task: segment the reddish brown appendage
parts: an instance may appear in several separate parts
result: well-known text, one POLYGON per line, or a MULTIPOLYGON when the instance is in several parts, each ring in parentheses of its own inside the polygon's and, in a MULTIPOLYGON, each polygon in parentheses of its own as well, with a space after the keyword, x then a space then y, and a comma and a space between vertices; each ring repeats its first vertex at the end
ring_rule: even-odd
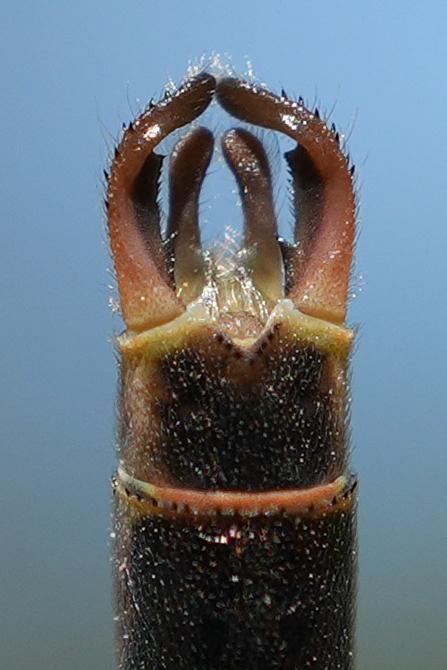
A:
POLYGON ((307 208, 307 220, 300 220, 296 230, 297 250, 292 254, 293 280, 289 290, 289 296, 300 310, 310 315, 338 323, 345 322, 355 231, 355 215, 356 209, 351 170, 347 158, 341 150, 337 133, 326 126, 317 113, 312 113, 300 102, 294 102, 282 97, 278 97, 261 88, 231 78, 222 80, 217 86, 217 96, 220 103, 228 112, 244 121, 282 132, 300 144, 292 156, 288 156, 295 183, 308 180, 313 191, 308 198, 317 197, 319 207, 313 207, 313 217, 307 208))
POLYGON ((157 184, 162 160, 153 153, 154 148, 174 130, 191 122, 204 111, 211 101, 215 87, 215 81, 212 76, 204 74, 189 81, 174 94, 142 114, 126 131, 115 155, 108 184, 107 201, 109 234, 121 301, 123 316, 129 330, 139 331, 164 323, 180 315, 185 308, 169 284, 167 265, 161 239, 156 194, 157 184), (144 191, 145 184, 149 192, 145 198, 144 191))
MULTIPOLYGON (((153 149, 172 131, 191 122, 205 110, 215 95, 222 107, 234 116, 245 121, 284 133, 297 142, 297 147, 286 155, 292 175, 296 209, 295 247, 288 252, 288 282, 286 294, 300 310, 310 315, 336 323, 345 322, 354 241, 356 208, 352 172, 347 158, 340 147, 338 134, 321 120, 317 111, 311 113, 302 103, 276 96, 263 89, 232 78, 223 79, 217 84, 211 75, 203 74, 190 80, 176 92, 142 114, 126 131, 115 155, 109 181, 107 198, 109 230, 124 319, 130 331, 140 331, 170 321, 182 313, 186 304, 200 294, 202 269, 198 217, 198 200, 202 183, 211 157, 213 140, 208 130, 196 129, 181 142, 174 153, 171 174, 171 212, 168 229, 172 245, 165 245, 161 239, 157 194, 162 159, 153 149), (176 294, 176 270, 169 266, 166 249, 172 249, 179 268, 177 280, 186 286, 184 295, 176 294), (189 253, 186 236, 193 253, 189 253)), ((236 129, 226 134, 223 140, 224 154, 239 184, 245 213, 245 242, 251 253, 253 278, 266 297, 275 301, 284 295, 283 267, 276 238, 277 232, 268 162, 260 142, 246 130, 236 129)))

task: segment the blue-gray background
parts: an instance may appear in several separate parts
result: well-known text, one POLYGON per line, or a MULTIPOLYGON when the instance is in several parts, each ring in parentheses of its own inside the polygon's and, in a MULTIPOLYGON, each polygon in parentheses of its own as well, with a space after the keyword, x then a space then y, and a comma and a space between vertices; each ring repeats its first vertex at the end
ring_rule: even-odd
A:
POLYGON ((107 306, 111 279, 102 210, 101 169, 121 125, 171 78, 179 81, 189 60, 214 51, 231 54, 236 68, 243 72, 248 57, 261 80, 320 102, 326 111, 337 103, 332 118, 345 130, 353 129, 349 145, 359 169, 361 227, 357 264, 362 292, 352 303, 351 321, 362 325, 354 359, 353 426, 355 468, 361 473, 359 653, 359 670, 440 670, 446 667, 446 511, 446 292, 447 8, 445 2, 329 1, 121 1, 1 1, 1 284, 1 439, 0 668, 7 670, 109 670, 113 667, 109 555, 109 477, 113 468, 115 365, 110 336, 120 325, 107 306))

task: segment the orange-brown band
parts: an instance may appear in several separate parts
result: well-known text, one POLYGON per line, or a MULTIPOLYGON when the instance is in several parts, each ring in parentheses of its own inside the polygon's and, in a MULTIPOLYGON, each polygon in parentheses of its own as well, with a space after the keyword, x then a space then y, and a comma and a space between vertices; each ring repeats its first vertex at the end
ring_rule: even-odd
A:
POLYGON ((276 490, 257 492, 227 491, 212 491, 153 485, 134 478, 120 468, 114 483, 115 491, 123 498, 127 499, 130 505, 141 513, 151 514, 182 513, 203 516, 217 515, 230 516, 234 515, 245 516, 268 515, 278 513, 288 513, 296 515, 307 515, 330 508, 336 507, 349 501, 356 485, 355 479, 342 476, 330 483, 302 489, 276 490))

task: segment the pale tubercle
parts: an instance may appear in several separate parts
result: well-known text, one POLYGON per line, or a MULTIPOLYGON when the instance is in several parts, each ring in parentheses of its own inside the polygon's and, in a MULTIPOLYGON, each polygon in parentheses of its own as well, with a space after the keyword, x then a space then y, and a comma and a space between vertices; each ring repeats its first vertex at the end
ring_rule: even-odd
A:
MULTIPOLYGON (((308 315, 300 311, 290 299, 282 299, 277 302, 263 326, 257 337, 233 338, 235 344, 244 350, 255 346, 257 341, 262 338, 263 333, 269 332, 278 324, 285 328, 297 339, 316 343, 320 350, 340 354, 344 357, 348 355, 353 342, 354 332, 346 327, 308 315)), ((202 296, 187 306, 184 312, 174 320, 140 333, 129 331, 124 332, 117 340, 118 347, 124 353, 132 354, 144 349, 156 357, 160 349, 167 350, 177 346, 182 346, 185 340, 185 335, 208 329, 211 333, 219 330, 219 317, 202 296)))

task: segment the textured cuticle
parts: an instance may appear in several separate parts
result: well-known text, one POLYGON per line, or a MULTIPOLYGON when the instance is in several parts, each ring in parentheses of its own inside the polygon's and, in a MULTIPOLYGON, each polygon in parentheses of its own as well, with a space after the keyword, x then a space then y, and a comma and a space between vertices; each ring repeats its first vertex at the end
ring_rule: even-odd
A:
POLYGON ((118 472, 113 479, 117 646, 117 666, 121 670, 174 668, 205 670, 212 668, 301 668, 353 670, 356 549, 356 478, 350 475, 349 363, 354 333, 345 325, 354 234, 355 202, 352 171, 336 130, 327 126, 318 111, 250 82, 203 73, 167 94, 128 126, 117 149, 108 179, 107 208, 111 244, 126 331, 117 338, 120 372, 119 421, 117 444, 118 472), (240 248, 235 236, 209 248, 202 249, 201 202, 208 172, 214 170, 214 146, 222 147, 222 167, 231 171, 239 192, 243 223, 240 248), (266 132, 250 128, 249 123, 292 138, 295 147, 284 155, 290 171, 294 227, 293 242, 278 238, 275 172, 266 132), (219 106, 231 115, 231 126, 204 127, 219 106), (200 117, 211 103, 217 103, 210 115, 200 117))

